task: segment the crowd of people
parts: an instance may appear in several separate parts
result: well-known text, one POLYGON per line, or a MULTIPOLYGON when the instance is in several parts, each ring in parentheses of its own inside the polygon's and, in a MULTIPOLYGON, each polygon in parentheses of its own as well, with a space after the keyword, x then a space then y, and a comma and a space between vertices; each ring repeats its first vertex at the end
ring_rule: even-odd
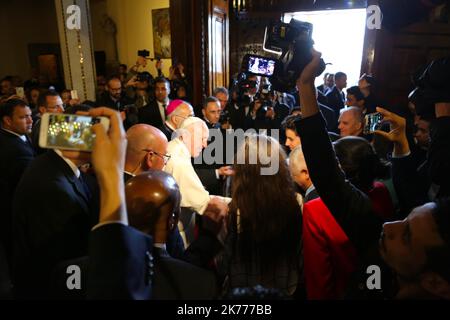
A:
POLYGON ((293 92, 271 91, 270 80, 251 75, 235 81, 230 88, 218 87, 198 107, 191 104, 191 86, 182 64, 171 67, 168 78, 161 73, 161 61, 157 61, 158 76, 142 71, 147 59, 139 57, 135 66, 120 65, 117 75, 98 77, 96 102, 73 99, 70 89, 42 88, 31 80, 21 85, 14 76, 1 79, 0 132, 0 197, 3 208, 0 238, 0 297, 23 299, 87 299, 110 298, 133 299, 210 299, 229 298, 245 289, 255 292, 273 289, 278 297, 289 299, 450 299, 450 100, 439 101, 427 107, 432 111, 424 114, 420 100, 413 100, 404 108, 388 106, 375 95, 376 82, 373 76, 362 74, 358 84, 347 89, 346 73, 324 74, 322 86, 315 87, 315 75, 319 67, 320 53, 313 50, 313 59, 303 71, 293 92), (109 131, 97 123, 92 129, 96 136, 93 152, 43 148, 38 144, 42 114, 64 112, 110 117, 109 131), (364 129, 366 116, 376 112, 383 116, 383 126, 368 134, 364 129), (81 284, 76 291, 68 287, 68 268, 75 266, 81 269, 81 284), (25 96, 17 96, 17 87, 24 87, 25 96))

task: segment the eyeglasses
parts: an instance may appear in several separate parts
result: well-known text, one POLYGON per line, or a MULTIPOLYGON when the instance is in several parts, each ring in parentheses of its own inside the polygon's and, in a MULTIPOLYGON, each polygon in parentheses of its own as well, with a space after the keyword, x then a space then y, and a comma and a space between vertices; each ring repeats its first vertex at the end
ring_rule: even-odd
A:
POLYGON ((146 152, 152 155, 155 155, 159 157, 164 160, 164 165, 166 165, 169 160, 170 160, 171 156, 167 154, 162 154, 150 149, 143 149, 142 151, 146 152))

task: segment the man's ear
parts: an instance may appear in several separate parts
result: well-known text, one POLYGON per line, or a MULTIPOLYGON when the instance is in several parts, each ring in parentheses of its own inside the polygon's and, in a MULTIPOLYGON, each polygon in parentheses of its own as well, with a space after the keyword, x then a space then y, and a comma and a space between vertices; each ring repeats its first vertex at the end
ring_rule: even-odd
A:
POLYGON ((46 111, 46 107, 42 106, 39 106, 39 112, 40 114, 44 114, 46 111))
POLYGON ((2 124, 6 124, 9 128, 11 126, 12 122, 12 118, 10 117, 5 115, 2 119, 2 124))
POLYGON ((152 164, 151 160, 152 158, 152 154, 148 152, 145 157, 145 164, 146 168, 141 168, 145 171, 147 171, 147 170, 152 168, 152 164))
POLYGON ((421 276, 420 283, 423 289, 437 297, 445 299, 450 299, 450 283, 438 274, 434 272, 426 272, 421 276))

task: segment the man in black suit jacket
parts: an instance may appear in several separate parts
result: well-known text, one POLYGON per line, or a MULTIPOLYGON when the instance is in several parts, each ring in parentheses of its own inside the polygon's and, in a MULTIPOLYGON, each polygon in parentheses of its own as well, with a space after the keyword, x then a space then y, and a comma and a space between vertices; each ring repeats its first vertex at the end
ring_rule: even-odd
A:
POLYGON ((338 117, 340 109, 344 108, 346 99, 345 100, 345 95, 342 91, 347 85, 347 75, 342 72, 337 72, 335 76, 335 85, 326 95, 327 100, 328 102, 327 106, 332 108, 335 112, 338 117))
POLYGON ((41 122, 41 118, 44 113, 62 113, 65 111, 64 107, 63 102, 60 96, 55 90, 50 90, 40 94, 38 101, 38 113, 36 116, 36 121, 34 122, 31 137, 33 146, 37 154, 41 154, 47 151, 39 147, 39 139, 41 122))
POLYGON ((31 110, 23 100, 13 99, 0 106, 0 119, 1 123, 0 134, 0 149, 2 154, 0 164, 0 202, 2 206, 1 214, 0 235, 1 242, 5 250, 8 263, 11 263, 12 253, 12 201, 17 185, 21 178, 23 173, 35 156, 35 152, 27 135, 31 132, 32 126, 31 110))
POLYGON ((165 78, 159 77, 155 79, 155 100, 151 102, 147 105, 139 109, 139 115, 138 113, 139 123, 143 123, 151 125, 157 127, 162 127, 166 119, 166 109, 169 103, 170 85, 169 81, 165 78))
POLYGON ((108 200, 101 202, 98 224, 90 231, 89 248, 89 259, 85 258, 74 260, 60 264, 57 272, 53 274, 57 278, 54 287, 63 290, 64 297, 72 297, 94 299, 133 299, 146 300, 151 299, 153 271, 152 238, 128 226, 123 177, 123 169, 127 142, 121 119, 118 113, 106 108, 98 108, 90 111, 91 116, 105 116, 110 118, 111 128, 107 133, 102 125, 97 124, 92 127, 96 135, 96 140, 92 154, 92 161, 98 180, 102 198, 108 200), (77 264, 81 269, 81 291, 79 295, 74 294, 68 290, 66 282, 71 275, 66 273, 67 266, 77 264))
MULTIPOLYGON (((128 142, 126 156, 124 178, 125 183, 134 176, 149 170, 162 170, 169 157, 167 154, 167 147, 168 141, 162 132, 158 129, 152 126, 144 124, 137 124, 127 130, 127 138, 128 142)), ((174 257, 180 257, 184 251, 183 241, 179 233, 178 227, 170 235, 167 244, 168 252, 174 257)))
POLYGON ((89 230, 98 222, 98 203, 97 195, 89 189, 87 180, 91 177, 81 172, 77 166, 86 163, 90 154, 71 151, 50 150, 35 159, 24 175, 17 188, 13 203, 14 251, 14 273, 16 294, 20 297, 29 298, 47 298, 50 273, 57 263, 61 261, 78 257, 87 254, 89 230))
POLYGON ((117 111, 122 111, 125 106, 133 103, 133 101, 129 99, 126 95, 122 90, 122 85, 120 79, 116 77, 112 77, 108 80, 106 89, 107 89, 104 93, 96 103, 97 107, 107 107, 117 111))
MULTIPOLYGON (((223 195, 223 177, 228 176, 232 173, 230 166, 223 166, 224 162, 224 159, 217 159, 218 163, 209 164, 205 163, 204 155, 207 154, 214 157, 216 154, 210 151, 208 147, 206 147, 197 158, 193 158, 193 163, 194 169, 206 190, 211 194, 218 195, 223 195)), ((220 123, 219 123, 221 107, 220 106, 220 101, 216 98, 211 96, 207 98, 203 104, 202 112, 204 121, 206 123, 210 133, 210 139, 213 137, 220 137, 225 138, 225 136, 222 132, 220 123)), ((223 151, 224 153, 226 144, 223 140, 223 151)), ((207 146, 213 146, 213 139, 207 146)))
POLYGON ((217 295, 215 278, 213 273, 172 257, 167 253, 166 244, 169 234, 177 225, 180 208, 181 197, 178 186, 173 177, 162 171, 151 170, 136 176, 127 182, 125 187, 128 216, 131 225, 144 233, 151 235, 154 240, 155 271, 153 293, 153 299, 213 299, 217 295))

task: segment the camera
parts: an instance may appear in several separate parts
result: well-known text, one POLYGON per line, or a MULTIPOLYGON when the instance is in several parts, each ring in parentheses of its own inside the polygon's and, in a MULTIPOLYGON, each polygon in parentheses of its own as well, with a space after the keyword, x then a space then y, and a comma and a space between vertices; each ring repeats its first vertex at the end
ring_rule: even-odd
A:
MULTIPOLYGON (((303 22, 292 18, 289 23, 284 23, 280 21, 272 22, 266 27, 263 48, 265 51, 282 55, 278 59, 274 59, 253 55, 246 55, 243 60, 243 67, 246 72, 265 76, 270 78, 270 81, 274 90, 284 92, 291 92, 295 90, 297 80, 304 68, 312 59, 311 50, 314 44, 312 37, 313 25, 307 22, 303 22)), ((321 64, 316 76, 319 76, 325 69, 325 63, 321 58, 321 64)))
POLYGON ((431 63, 420 68, 413 76, 412 82, 416 88, 409 94, 409 100, 415 105, 417 114, 420 116, 432 116, 435 114, 434 105, 441 102, 450 102, 450 83, 448 80, 448 75, 450 72, 450 56, 432 61, 431 63))
POLYGON ((150 51, 143 49, 145 50, 138 50, 137 55, 145 58, 149 57, 150 53, 150 51))
POLYGON ((249 106, 251 101, 249 94, 249 91, 257 87, 257 82, 253 80, 248 80, 249 74, 242 72, 237 77, 234 81, 233 85, 234 89, 237 93, 237 101, 236 101, 239 107, 245 106, 249 106))
POLYGON ((363 132, 366 136, 373 133, 381 127, 382 123, 383 117, 381 113, 373 113, 365 116, 365 124, 363 132))

